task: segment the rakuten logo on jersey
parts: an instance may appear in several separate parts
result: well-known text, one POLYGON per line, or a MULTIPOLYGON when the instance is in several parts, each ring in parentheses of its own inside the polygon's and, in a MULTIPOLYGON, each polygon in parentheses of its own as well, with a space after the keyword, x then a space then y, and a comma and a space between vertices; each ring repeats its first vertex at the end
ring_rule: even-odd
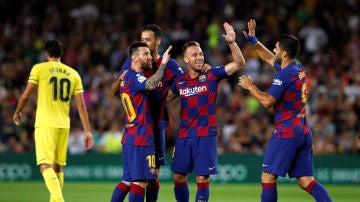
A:
POLYGON ((179 95, 184 95, 186 97, 198 94, 204 92, 208 91, 207 90, 207 87, 205 86, 196 86, 194 87, 182 89, 180 89, 179 93, 181 94, 179 95))

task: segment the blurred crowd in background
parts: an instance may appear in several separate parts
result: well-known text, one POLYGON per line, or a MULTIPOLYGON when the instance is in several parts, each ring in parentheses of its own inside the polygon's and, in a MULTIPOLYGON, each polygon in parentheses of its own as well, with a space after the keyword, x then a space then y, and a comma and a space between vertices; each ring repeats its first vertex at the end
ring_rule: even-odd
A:
MULTIPOLYGON (((229 79, 222 81, 219 87, 217 100, 218 146, 219 153, 262 154, 266 148, 266 144, 274 128, 273 115, 257 103, 248 93, 237 85, 238 76, 245 74, 252 77, 261 90, 266 90, 271 85, 275 71, 268 65, 262 62, 250 44, 245 41, 242 31, 247 29, 248 19, 255 19, 257 23, 256 34, 259 40, 271 50, 274 48, 277 37, 281 34, 293 34, 301 40, 301 49, 298 60, 307 70, 308 95, 307 118, 313 132, 315 154, 360 154, 360 0, 271 0, 267 1, 255 0, 143 0, 109 0, 101 1, 91 0, 33 1, 12 0, 0 2, 0 152, 12 152, 21 153, 34 152, 34 123, 36 103, 36 96, 32 96, 24 110, 20 128, 13 124, 12 117, 19 97, 26 85, 30 70, 35 63, 44 61, 42 46, 45 40, 57 38, 63 43, 64 53, 62 62, 76 69, 82 78, 85 91, 84 95, 89 114, 96 147, 89 152, 108 153, 121 153, 121 141, 124 119, 124 114, 118 97, 112 96, 111 87, 127 55, 128 47, 131 42, 138 41, 142 27, 151 23, 158 24, 163 31, 160 53, 171 43, 174 47, 171 54, 186 72, 186 67, 182 61, 181 48, 185 41, 194 40, 200 43, 204 52, 206 63, 215 66, 227 63, 231 57, 226 42, 220 36, 224 33, 222 24, 225 20, 233 25, 237 33, 237 41, 246 59, 245 68, 229 79)), ((85 154, 82 139, 82 127, 73 103, 71 114, 72 121, 69 142, 69 154, 85 154)), ((170 103, 170 125, 166 131, 167 148, 170 152, 175 139, 179 122, 179 100, 170 103)))

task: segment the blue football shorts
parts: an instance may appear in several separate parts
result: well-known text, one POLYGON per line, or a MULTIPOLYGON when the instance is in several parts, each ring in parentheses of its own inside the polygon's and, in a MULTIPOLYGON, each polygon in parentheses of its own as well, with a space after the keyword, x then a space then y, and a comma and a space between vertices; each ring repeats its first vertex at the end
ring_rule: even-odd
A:
POLYGON ((137 146, 133 145, 123 144, 122 148, 123 152, 122 151, 123 167, 123 175, 122 180, 128 182, 154 180, 156 179, 155 158, 155 151, 154 147, 144 146, 137 146))
POLYGON ((262 167, 262 171, 273 174, 277 176, 281 176, 285 177, 288 172, 290 178, 300 177, 305 176, 313 176, 313 163, 312 134, 310 133, 306 135, 299 136, 292 138, 279 139, 275 138, 270 139, 267 149, 265 153, 263 162, 262 167))
POLYGON ((217 173, 218 162, 217 147, 217 136, 206 136, 204 137, 176 138, 172 159, 171 170, 176 173, 187 174, 191 173, 194 168, 197 176, 213 175, 217 173))

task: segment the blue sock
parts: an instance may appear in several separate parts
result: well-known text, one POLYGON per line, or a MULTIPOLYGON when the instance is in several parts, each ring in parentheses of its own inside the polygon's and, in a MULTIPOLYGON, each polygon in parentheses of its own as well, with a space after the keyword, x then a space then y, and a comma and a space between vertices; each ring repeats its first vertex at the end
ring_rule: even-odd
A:
POLYGON ((306 191, 312 195, 317 202, 332 202, 332 200, 329 195, 327 191, 321 184, 314 180, 314 181, 311 182, 306 189, 306 191))
POLYGON ((130 190, 129 201, 134 202, 144 202, 145 190, 144 188, 136 184, 132 184, 130 190))
POLYGON ((197 187, 196 200, 194 201, 208 202, 209 196, 209 182, 204 182, 200 183, 197 183, 197 187))
POLYGON ((123 202, 126 196, 130 189, 131 188, 122 182, 121 182, 119 183, 118 183, 114 190, 112 195, 111 202, 123 202))
POLYGON ((187 182, 183 182, 185 183, 175 183, 174 191, 176 200, 178 202, 189 202, 189 190, 187 182))
POLYGON ((262 187, 261 202, 276 202, 277 200, 277 188, 276 183, 262 183, 262 187))
POLYGON ((146 202, 150 202, 157 201, 158 197, 159 187, 160 189, 160 183, 157 181, 149 181, 149 183, 146 189, 146 202))

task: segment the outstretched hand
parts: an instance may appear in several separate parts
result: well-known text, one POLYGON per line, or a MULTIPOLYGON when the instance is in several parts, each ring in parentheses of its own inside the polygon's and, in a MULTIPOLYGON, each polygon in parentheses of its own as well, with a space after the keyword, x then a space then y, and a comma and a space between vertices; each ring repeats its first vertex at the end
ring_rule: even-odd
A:
POLYGON ((229 24, 230 23, 225 22, 223 25, 226 32, 226 34, 224 35, 222 35, 227 42, 230 43, 235 42, 236 36, 235 32, 233 28, 234 27, 229 24))
POLYGON ((248 33, 245 31, 243 31, 244 36, 247 37, 248 34, 250 37, 254 37, 255 36, 256 22, 255 20, 251 19, 250 20, 248 23, 248 33))
POLYGON ((243 88, 248 90, 250 87, 251 86, 253 85, 253 80, 250 76, 242 75, 243 76, 239 77, 239 80, 238 85, 242 86, 243 88))
POLYGON ((170 53, 169 53, 172 48, 171 44, 164 53, 162 59, 162 64, 166 65, 170 58, 170 53))

